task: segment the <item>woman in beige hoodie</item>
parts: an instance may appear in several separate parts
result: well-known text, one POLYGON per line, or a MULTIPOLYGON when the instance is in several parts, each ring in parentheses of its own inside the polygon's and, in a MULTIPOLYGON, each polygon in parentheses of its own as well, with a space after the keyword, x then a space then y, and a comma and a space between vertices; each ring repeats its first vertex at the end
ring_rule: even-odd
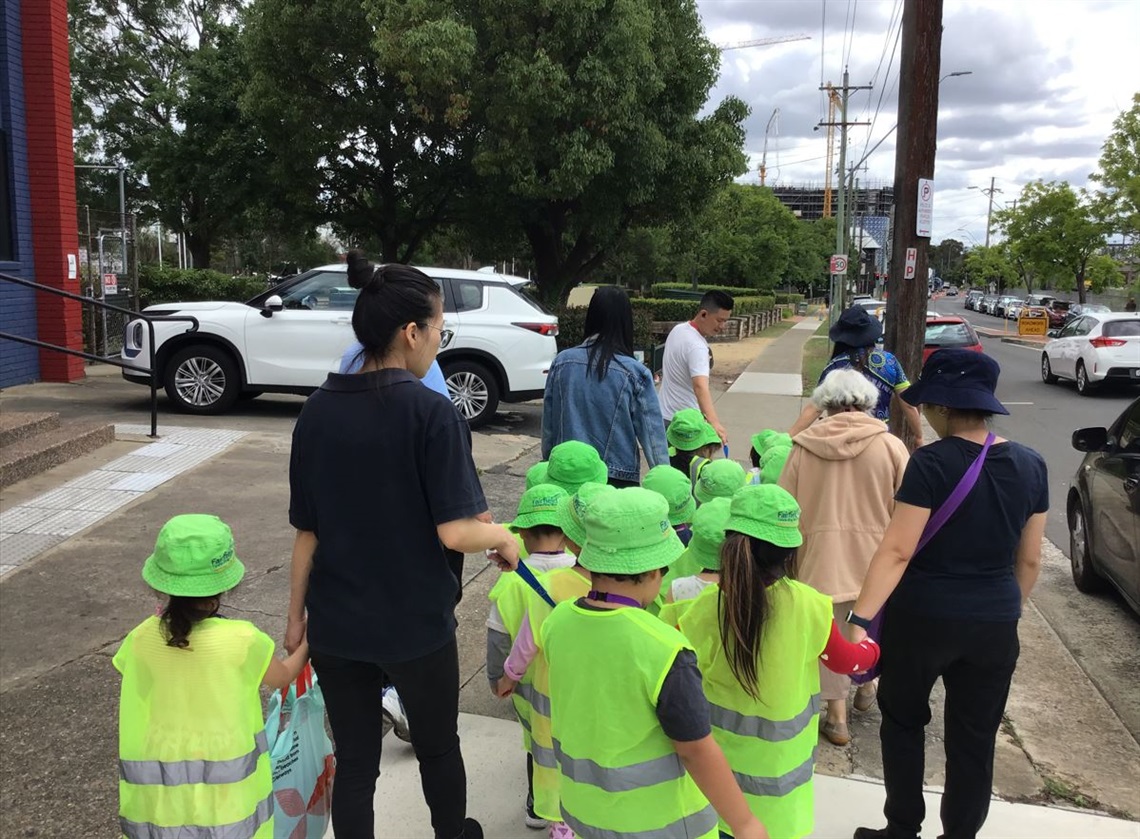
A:
MULTIPOLYGON (((795 578, 832 597, 837 623, 846 628, 846 616, 859 593, 871 559, 891 519, 896 494, 909 458, 905 445, 888 431, 887 425, 869 414, 879 399, 877 389, 857 371, 844 369, 831 372, 812 394, 812 403, 825 417, 793 437, 793 448, 777 483, 799 500, 803 543, 796 554, 795 578)), ((831 743, 842 746, 850 742, 846 704, 851 680, 821 667, 821 698, 828 703, 822 732, 831 743)), ((868 710, 874 699, 874 685, 866 684, 856 693, 855 709, 868 710)))

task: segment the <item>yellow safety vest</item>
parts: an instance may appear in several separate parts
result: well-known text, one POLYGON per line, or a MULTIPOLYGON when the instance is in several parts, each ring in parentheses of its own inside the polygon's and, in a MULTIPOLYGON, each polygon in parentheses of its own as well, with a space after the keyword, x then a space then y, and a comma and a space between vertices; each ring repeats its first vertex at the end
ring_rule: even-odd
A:
POLYGON ((810 834, 813 829, 813 753, 818 741, 819 691, 819 657, 827 645, 833 620, 831 599, 804 584, 784 578, 767 587, 769 615, 764 624, 758 666, 758 700, 748 695, 733 676, 721 638, 718 608, 720 589, 709 587, 696 598, 680 620, 680 629, 695 647, 710 708, 713 735, 722 748, 753 813, 763 822, 773 837, 792 839, 810 834))
MULTIPOLYGON (((549 666, 541 645, 526 672, 531 679, 531 702, 534 713, 531 718, 531 751, 534 767, 533 777, 534 811, 543 818, 559 822, 562 818, 559 803, 559 773, 553 745, 550 715, 549 666)), ((556 603, 577 599, 586 595, 592 586, 590 580, 573 568, 559 568, 547 572, 538 579, 556 603)), ((527 618, 536 645, 540 642, 542 626, 554 609, 533 592, 529 592, 527 618)))
POLYGON ((628 607, 599 611, 585 609, 568 600, 555 608, 542 625, 541 644, 548 659, 553 747, 560 767, 560 793, 562 818, 581 839, 659 839, 717 837, 717 816, 686 770, 655 715, 660 689, 679 651, 690 648, 681 634, 642 610, 628 607))
MULTIPOLYGON (((677 600, 663 604, 658 615, 659 619, 671 627, 679 627, 681 618, 696 601, 696 598, 685 598, 687 599, 677 600)), ((705 587, 714 589, 718 587, 716 583, 712 583, 712 585, 705 587)))
POLYGON ((120 829, 129 839, 178 839, 190 835, 184 828, 194 826, 197 839, 229 837, 273 837, 273 790, 259 687, 273 655, 274 641, 248 621, 209 618, 194 626, 188 650, 168 646, 158 617, 150 617, 128 634, 112 662, 122 676, 119 716, 120 829))

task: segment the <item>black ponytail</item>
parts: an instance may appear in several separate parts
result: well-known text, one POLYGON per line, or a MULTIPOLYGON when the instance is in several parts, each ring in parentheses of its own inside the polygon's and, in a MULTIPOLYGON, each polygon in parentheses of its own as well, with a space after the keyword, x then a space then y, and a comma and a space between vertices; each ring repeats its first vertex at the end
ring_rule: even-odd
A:
POLYGON ((161 615, 160 620, 166 635, 168 646, 184 649, 189 646, 189 636, 193 628, 198 622, 216 615, 220 607, 220 601, 218 597, 202 598, 171 596, 161 615))
POLYGON ((352 323, 356 337, 363 348, 362 354, 365 359, 381 359, 386 355, 398 331, 409 323, 424 325, 431 319, 442 296, 439 286, 427 275, 415 268, 400 264, 373 265, 360 250, 351 250, 347 256, 347 276, 350 286, 360 290, 353 312, 352 323))
POLYGON ((758 699, 758 669, 763 628, 770 612, 767 588, 771 583, 787 574, 787 567, 795 552, 735 531, 728 531, 721 549, 721 567, 719 585, 719 611, 721 640, 731 672, 745 692, 754 699, 758 699))

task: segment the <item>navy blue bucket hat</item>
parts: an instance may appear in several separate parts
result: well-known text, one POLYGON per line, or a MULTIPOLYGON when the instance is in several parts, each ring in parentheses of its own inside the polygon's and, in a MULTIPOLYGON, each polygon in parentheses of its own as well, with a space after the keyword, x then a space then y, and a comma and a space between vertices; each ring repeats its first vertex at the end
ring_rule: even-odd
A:
POLYGON ((836 323, 829 329, 829 337, 832 342, 846 345, 855 348, 868 347, 874 345, 882 334, 882 325, 879 320, 868 313, 863 307, 854 306, 842 312, 836 323))
POLYGON ((997 414, 1008 414, 1008 411, 994 395, 1000 372, 1000 366, 992 357, 980 352, 964 349, 941 349, 932 353, 924 365, 918 381, 902 392, 902 399, 911 405, 932 404, 959 410, 978 411, 997 414))

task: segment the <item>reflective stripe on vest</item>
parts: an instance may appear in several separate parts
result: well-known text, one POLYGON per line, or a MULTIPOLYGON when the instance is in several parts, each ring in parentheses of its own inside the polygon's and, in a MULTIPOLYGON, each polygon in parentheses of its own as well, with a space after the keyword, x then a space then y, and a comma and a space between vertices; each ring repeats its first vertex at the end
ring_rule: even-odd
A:
POLYGON ((744 737, 755 737, 771 742, 787 741, 796 737, 808 726, 812 724, 815 716, 822 709, 819 693, 812 695, 803 711, 790 719, 784 720, 771 720, 764 717, 745 714, 728 709, 710 701, 710 719, 713 726, 744 737))
POLYGON ((556 751, 545 747, 536 742, 532 741, 531 746, 531 752, 535 764, 551 770, 558 770, 558 757, 556 751))
POLYGON ((563 820, 573 831, 576 836, 582 839, 675 839, 679 837, 700 837, 714 830, 717 825, 717 814, 710 804, 699 812, 684 817, 668 825, 654 829, 624 832, 597 828, 586 824, 577 819, 563 808, 562 813, 563 820))
POLYGON ((738 783, 744 793, 757 796, 769 796, 778 797, 787 795, 797 788, 811 781, 813 775, 814 755, 799 766, 778 777, 765 777, 745 774, 733 771, 738 783))
POLYGON ((588 758, 573 758, 564 753, 559 742, 555 739, 554 748, 563 775, 573 781, 597 787, 607 792, 623 792, 652 786, 669 781, 675 781, 685 776, 686 770, 678 755, 672 754, 642 762, 620 767, 605 767, 588 758))
POLYGON ((241 820, 223 825, 207 826, 182 825, 176 826, 163 826, 150 823, 134 822, 120 816, 120 830, 129 839, 231 839, 254 836, 258 829, 272 818, 274 799, 272 793, 266 798, 259 802, 253 814, 241 820))
POLYGON ((534 710, 544 716, 549 717, 551 713, 551 706, 549 697, 537 690, 532 683, 526 682, 521 682, 516 685, 515 692, 528 702, 534 710))
POLYGON ((255 734, 255 748, 245 755, 227 760, 192 760, 169 762, 153 760, 119 760, 120 778, 124 781, 134 784, 175 786, 186 784, 226 784, 239 782, 256 772, 259 757, 268 751, 267 739, 264 730, 255 734))

